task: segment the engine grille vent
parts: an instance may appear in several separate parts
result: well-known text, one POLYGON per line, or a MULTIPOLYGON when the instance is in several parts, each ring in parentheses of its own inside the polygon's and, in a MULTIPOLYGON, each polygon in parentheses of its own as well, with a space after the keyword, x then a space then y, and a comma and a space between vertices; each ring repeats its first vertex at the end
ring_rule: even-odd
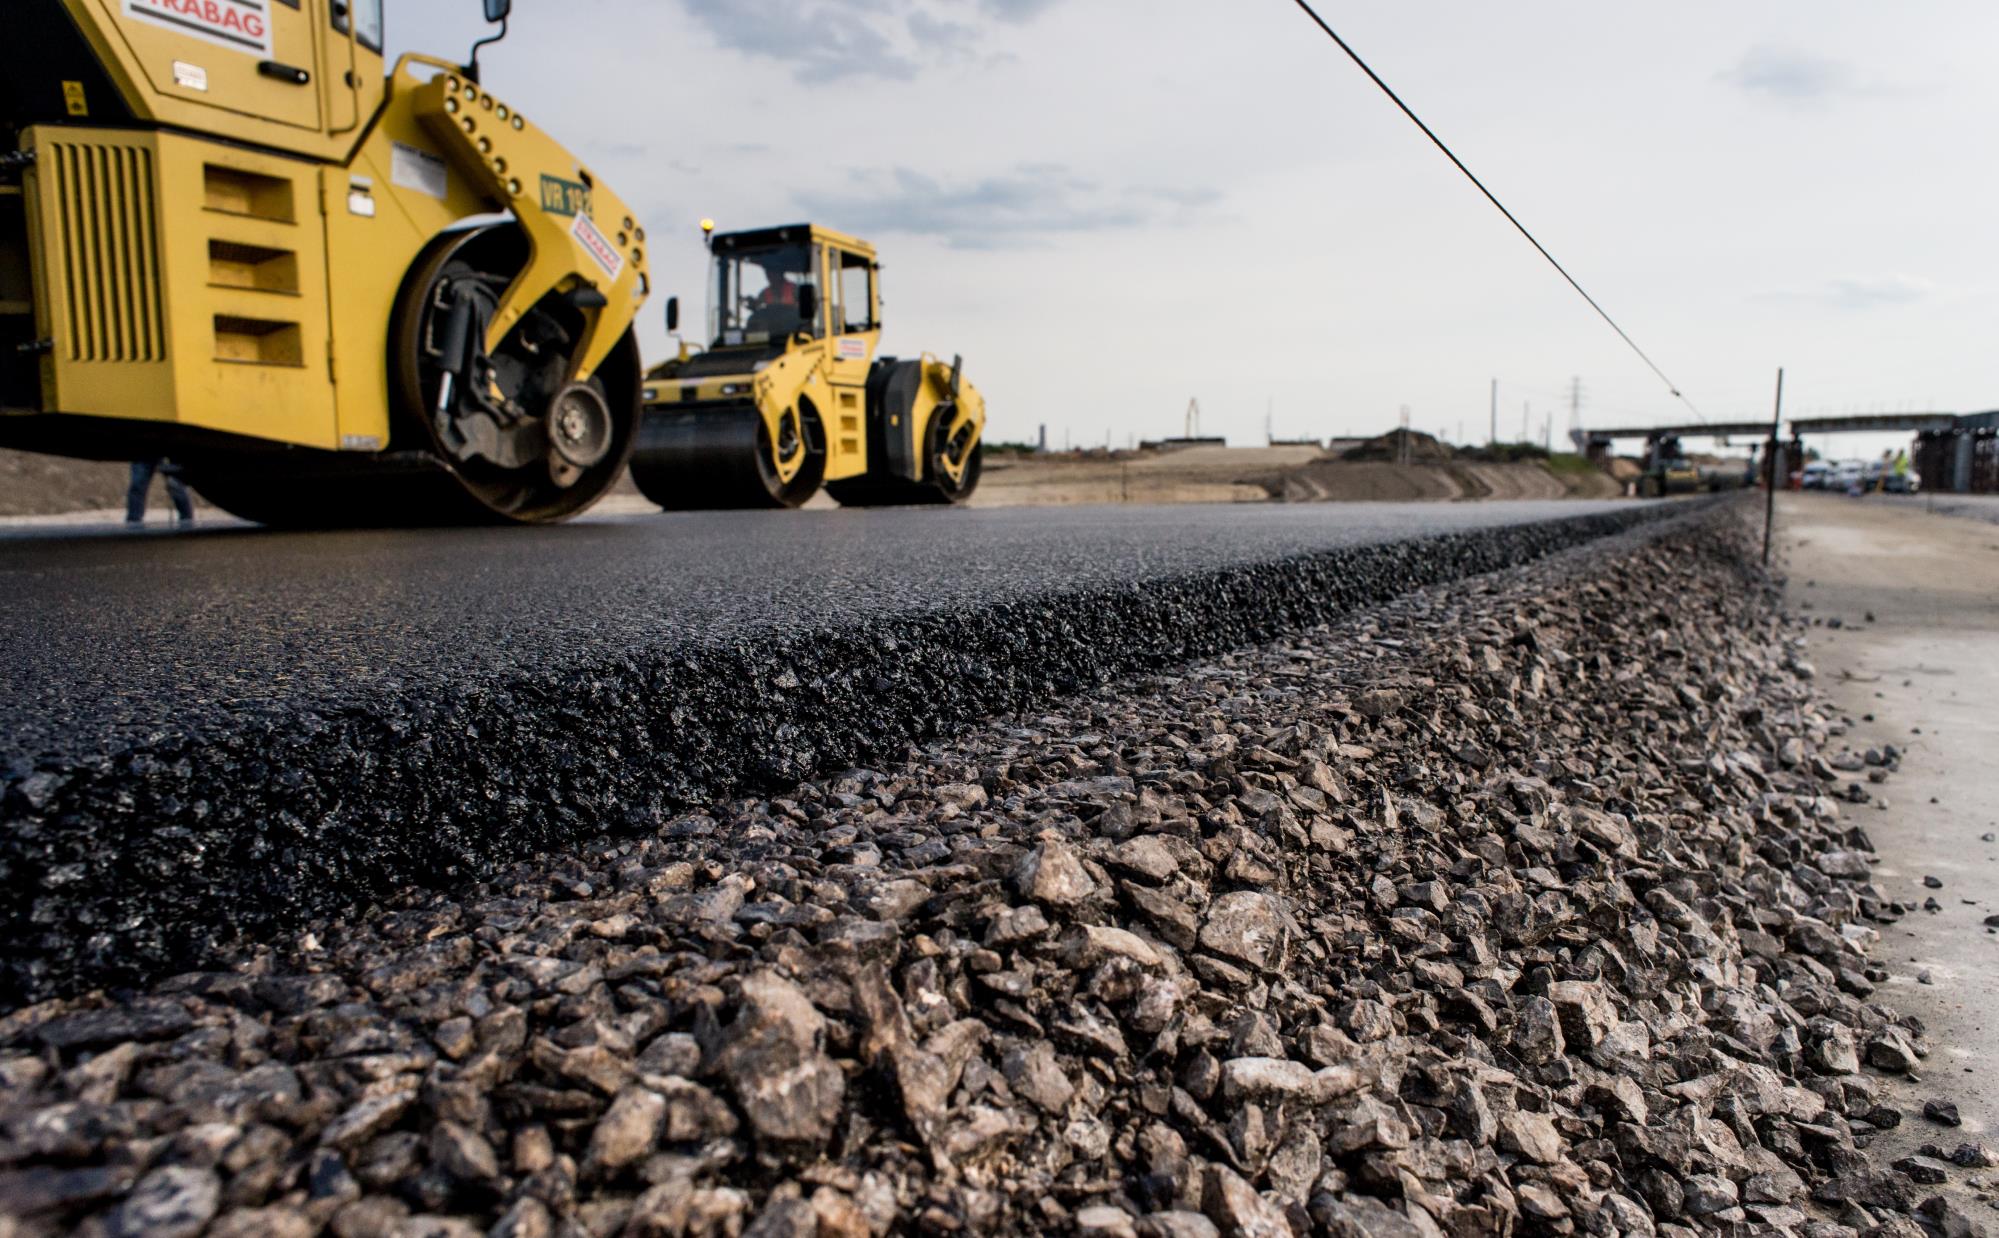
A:
POLYGON ((163 360, 166 355, 157 221, 154 154, 145 148, 57 140, 43 143, 44 174, 54 176, 56 220, 66 285, 61 292, 68 323, 67 358, 81 362, 146 362, 163 360))

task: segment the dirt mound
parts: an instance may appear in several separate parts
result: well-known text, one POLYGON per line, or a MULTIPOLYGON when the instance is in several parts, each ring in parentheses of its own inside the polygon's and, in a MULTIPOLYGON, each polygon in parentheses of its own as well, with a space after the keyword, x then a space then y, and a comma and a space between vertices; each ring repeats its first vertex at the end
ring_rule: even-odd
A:
POLYGON ((1257 448, 1202 446, 1170 451, 1084 455, 1068 453, 988 456, 985 475, 972 503, 976 506, 1039 506, 1090 503, 1264 502, 1271 494, 1264 480, 1317 459, 1319 451, 1310 445, 1257 448))
POLYGON ((1450 461, 1454 454, 1453 449, 1429 434, 1404 428, 1398 429, 1365 441, 1345 452, 1341 458, 1349 461, 1436 462, 1450 461))
POLYGON ((1427 462, 1404 465, 1382 460, 1355 460, 1350 456, 1324 458, 1259 479, 1272 498, 1286 502, 1591 498, 1617 496, 1618 485, 1595 470, 1557 472, 1538 462, 1502 463, 1427 462))
POLYGON ((0 449, 0 516, 40 515, 123 507, 129 477, 128 465, 116 462, 86 461, 0 449))
POLYGON ((1386 461, 1327 458, 1265 478, 1262 482, 1272 498, 1286 502, 1446 500, 1470 497, 1454 470, 1445 467, 1418 465, 1406 466, 1386 461))

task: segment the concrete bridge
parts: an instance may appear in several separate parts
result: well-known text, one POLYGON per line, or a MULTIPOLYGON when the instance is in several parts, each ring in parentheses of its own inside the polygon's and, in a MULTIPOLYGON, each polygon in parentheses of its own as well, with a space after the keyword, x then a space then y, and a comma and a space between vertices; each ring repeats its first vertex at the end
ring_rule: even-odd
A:
MULTIPOLYGON (((1792 418, 1778 442, 1780 469, 1791 459, 1803 459, 1802 438, 1806 435, 1853 433, 1910 433, 1916 437, 1914 464, 1925 486, 1937 490, 1976 493, 1999 493, 1999 411, 1965 414, 1931 412, 1792 418)), ((1771 424, 1768 420, 1695 423, 1570 431, 1579 452, 1600 459, 1620 440, 1645 442, 1648 457, 1662 445, 1684 438, 1750 439, 1759 448, 1771 435, 1771 424)))

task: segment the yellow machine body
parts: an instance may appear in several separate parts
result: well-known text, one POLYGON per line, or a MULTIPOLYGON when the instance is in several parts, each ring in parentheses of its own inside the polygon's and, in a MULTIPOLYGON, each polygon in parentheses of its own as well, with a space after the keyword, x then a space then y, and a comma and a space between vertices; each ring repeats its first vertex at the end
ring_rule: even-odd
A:
POLYGON ((9 0, 27 8, 12 57, 63 58, 53 67, 6 62, 14 98, 0 98, 0 139, 13 139, 0 164, 0 332, 31 360, 0 381, 0 442, 104 459, 242 449, 264 444, 362 455, 420 448, 421 408, 398 418, 392 327, 413 268, 441 236, 470 222, 509 214, 526 241, 526 258, 499 299, 484 336, 491 350, 546 296, 569 295, 584 325, 568 360, 568 380, 586 384, 622 342, 648 290, 642 231, 627 206, 561 145, 452 63, 409 54, 384 76, 378 0, 9 0))
POLYGON ((822 484, 843 504, 960 501, 976 482, 986 410, 983 398, 952 363, 929 354, 907 361, 877 358, 881 332, 879 261, 874 247, 859 238, 813 224, 717 235, 709 242, 716 261, 708 348, 700 353, 684 346, 680 355, 649 370, 644 384, 645 426, 632 471, 647 494, 666 506, 762 506, 765 496, 721 489, 748 480, 761 485, 776 506, 797 506, 822 484), (755 330, 755 315, 739 323, 720 302, 740 296, 729 265, 780 249, 806 256, 788 275, 813 289, 811 313, 771 330, 755 330), (755 477, 738 457, 755 453, 755 477))

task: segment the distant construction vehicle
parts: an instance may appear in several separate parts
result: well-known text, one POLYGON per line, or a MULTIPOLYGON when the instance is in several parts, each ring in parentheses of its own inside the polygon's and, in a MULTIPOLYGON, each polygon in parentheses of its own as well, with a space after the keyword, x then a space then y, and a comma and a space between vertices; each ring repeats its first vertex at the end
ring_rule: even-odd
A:
POLYGON ((1651 498, 1697 492, 1703 488, 1703 479, 1700 469, 1687 457, 1677 436, 1664 436, 1648 441, 1644 471, 1637 480, 1638 497, 1651 498))
POLYGON ((1753 462, 1734 463, 1724 458, 1721 463, 1698 463, 1687 456, 1677 435, 1667 434, 1648 440, 1644 471, 1637 480, 1638 497, 1652 498, 1681 494, 1741 489, 1754 484, 1753 462))
MULTIPOLYGON (((269 524, 553 521, 575 514, 616 483, 636 438, 641 363, 631 324, 648 291, 643 231, 629 209, 583 162, 481 84, 476 67, 409 53, 384 76, 381 0, 10 0, 0 47, 0 445, 94 459, 175 458, 200 494, 232 513, 269 524)), ((487 20, 505 23, 509 0, 484 0, 487 20)))
MULTIPOLYGON (((716 234, 706 222, 711 254, 709 346, 699 353, 683 344, 681 355, 648 371, 644 384, 644 417, 630 472, 644 496, 668 510, 800 506, 822 487, 842 506, 961 504, 976 488, 982 467, 984 400, 962 376, 960 360, 875 358, 881 331, 879 268, 874 247, 857 238, 809 224, 716 234)), ((669 330, 678 330, 678 298, 668 301, 669 330)))

